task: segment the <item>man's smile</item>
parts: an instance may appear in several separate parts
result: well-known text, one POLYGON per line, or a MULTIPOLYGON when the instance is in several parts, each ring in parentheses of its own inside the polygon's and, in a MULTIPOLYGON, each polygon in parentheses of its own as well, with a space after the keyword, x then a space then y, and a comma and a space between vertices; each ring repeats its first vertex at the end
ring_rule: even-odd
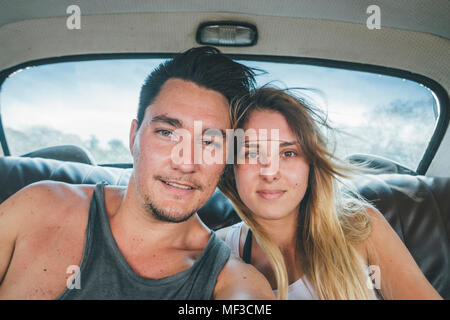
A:
POLYGON ((177 196, 187 196, 192 194, 196 191, 200 191, 203 190, 202 186, 198 183, 192 181, 188 181, 183 179, 168 177, 159 176, 155 176, 155 179, 160 181, 162 186, 171 194, 175 194, 177 196))
POLYGON ((195 189, 195 188, 189 185, 185 184, 183 184, 175 182, 163 180, 161 178, 161 181, 170 186, 186 190, 191 190, 195 189))

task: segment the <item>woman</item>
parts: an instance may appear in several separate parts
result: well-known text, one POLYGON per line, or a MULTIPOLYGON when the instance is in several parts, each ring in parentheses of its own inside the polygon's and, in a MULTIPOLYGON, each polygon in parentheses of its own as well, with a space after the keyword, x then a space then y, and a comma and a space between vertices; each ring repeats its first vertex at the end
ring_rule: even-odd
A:
POLYGON ((263 273, 280 299, 376 299, 378 294, 371 287, 371 280, 380 285, 378 293, 385 299, 442 299, 427 280, 402 242, 381 214, 352 190, 352 195, 342 192, 343 178, 348 178, 353 171, 350 166, 340 161, 326 150, 326 142, 319 128, 319 124, 326 125, 305 102, 281 90, 270 88, 262 88, 239 100, 234 106, 233 118, 236 129, 267 130, 268 142, 250 136, 245 138, 245 144, 237 145, 235 157, 245 156, 245 163, 239 162, 227 167, 219 186, 223 193, 231 200, 243 222, 217 232, 227 242, 235 253, 263 273), (273 129, 278 130, 278 136, 274 140, 269 133, 273 129), (278 169, 270 172, 269 167, 278 169), (272 149, 272 153, 263 151, 272 149))

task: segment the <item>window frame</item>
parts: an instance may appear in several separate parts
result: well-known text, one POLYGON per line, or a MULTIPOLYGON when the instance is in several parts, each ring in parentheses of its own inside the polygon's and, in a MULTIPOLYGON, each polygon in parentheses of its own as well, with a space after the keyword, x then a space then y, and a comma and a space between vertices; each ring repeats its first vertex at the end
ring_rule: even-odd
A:
MULTIPOLYGON (((438 101, 440 109, 440 115, 437 120, 436 126, 429 143, 418 166, 415 171, 420 175, 424 175, 428 169, 439 147, 446 132, 449 122, 449 98, 445 89, 436 81, 423 75, 399 69, 375 65, 352 62, 307 57, 285 56, 265 55, 243 54, 232 54, 224 53, 234 60, 243 60, 310 65, 365 72, 376 74, 398 77, 413 81, 423 85, 433 91, 438 101)), ((147 59, 151 58, 168 59, 174 57, 177 53, 114 53, 110 54, 91 54, 73 55, 58 57, 53 57, 27 61, 0 71, 0 91, 5 80, 16 71, 30 67, 34 67, 43 65, 67 62, 77 62, 99 60, 132 59, 147 59)), ((3 126, 1 110, 0 105, 0 142, 4 156, 11 156, 3 126)))

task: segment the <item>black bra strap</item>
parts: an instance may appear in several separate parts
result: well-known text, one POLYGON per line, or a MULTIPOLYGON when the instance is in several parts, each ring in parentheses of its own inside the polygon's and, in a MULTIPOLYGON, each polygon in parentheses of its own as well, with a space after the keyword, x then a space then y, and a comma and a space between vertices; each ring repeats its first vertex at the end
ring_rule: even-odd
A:
POLYGON ((251 256, 252 238, 252 233, 250 229, 248 229, 248 233, 244 244, 243 253, 243 261, 248 264, 252 263, 251 262, 251 256))

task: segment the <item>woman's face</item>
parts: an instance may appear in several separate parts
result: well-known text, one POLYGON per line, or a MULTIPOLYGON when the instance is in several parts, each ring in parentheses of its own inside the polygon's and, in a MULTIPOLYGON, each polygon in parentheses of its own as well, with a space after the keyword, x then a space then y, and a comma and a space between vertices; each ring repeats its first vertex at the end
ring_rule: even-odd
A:
POLYGON ((238 152, 245 154, 245 164, 237 164, 234 168, 237 190, 242 200, 254 214, 256 218, 271 220, 278 220, 293 215, 296 219, 301 201, 305 194, 308 183, 309 165, 304 157, 296 136, 292 131, 283 115, 278 112, 269 110, 258 110, 251 113, 243 130, 254 129, 258 133, 260 129, 266 129, 268 139, 267 158, 261 150, 261 141, 257 142, 252 138, 246 138, 246 144, 238 152), (270 154, 271 144, 279 145, 278 155, 270 154), (271 139, 271 129, 279 129, 279 139, 271 139), (256 164, 248 164, 251 158, 258 160, 256 164), (279 170, 260 170, 270 166, 279 170), (274 166, 273 161, 278 161, 278 166, 274 166))

